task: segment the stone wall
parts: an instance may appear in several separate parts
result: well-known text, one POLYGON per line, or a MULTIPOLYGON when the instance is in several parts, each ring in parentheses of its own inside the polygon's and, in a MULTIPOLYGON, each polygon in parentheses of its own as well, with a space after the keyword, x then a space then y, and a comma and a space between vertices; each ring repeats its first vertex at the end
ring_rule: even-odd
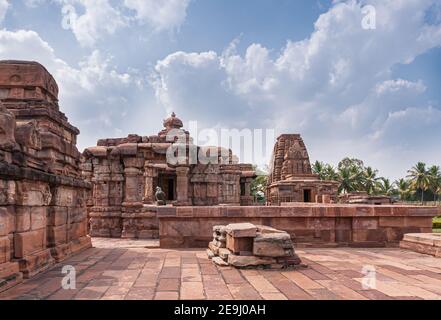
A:
POLYGON ((10 61, 0 61, 0 292, 21 281, 23 277, 28 278, 76 252, 91 246, 90 239, 87 235, 87 214, 86 201, 91 185, 83 180, 79 169, 80 155, 75 145, 78 129, 69 124, 64 114, 59 111, 57 94, 58 88, 54 79, 41 65, 32 62, 10 61))
POLYGON ((257 225, 265 225, 288 232, 297 246, 348 246, 371 247, 397 246, 405 233, 431 232, 433 217, 439 214, 438 208, 434 207, 389 206, 318 204, 291 204, 291 206, 277 207, 195 207, 157 208, 160 227, 159 231, 161 247, 206 247, 208 242, 212 240, 213 226, 234 223, 248 222, 257 225))

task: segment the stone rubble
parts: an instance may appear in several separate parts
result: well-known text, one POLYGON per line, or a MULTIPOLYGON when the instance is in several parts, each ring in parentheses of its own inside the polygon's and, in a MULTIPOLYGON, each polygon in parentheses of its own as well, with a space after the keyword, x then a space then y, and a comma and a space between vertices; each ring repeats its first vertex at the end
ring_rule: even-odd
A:
POLYGON ((213 226, 213 233, 214 239, 208 244, 207 255, 216 265, 223 266, 232 266, 238 268, 254 268, 259 267, 275 269, 284 269, 299 266, 303 266, 300 259, 295 252, 293 244, 290 235, 286 232, 269 227, 247 223, 237 223, 224 226, 213 226), (226 239, 226 242, 221 242, 222 239, 226 239))

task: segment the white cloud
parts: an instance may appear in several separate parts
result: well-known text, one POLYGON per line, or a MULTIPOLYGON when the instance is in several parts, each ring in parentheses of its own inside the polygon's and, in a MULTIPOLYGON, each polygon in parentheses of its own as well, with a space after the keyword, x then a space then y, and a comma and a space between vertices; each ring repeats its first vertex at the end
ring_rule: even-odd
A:
POLYGON ((136 11, 136 17, 140 22, 148 24, 158 31, 167 30, 171 30, 177 28, 185 21, 187 8, 191 0, 124 0, 124 3, 128 8, 136 11))
POLYGON ((63 5, 62 11, 64 20, 63 23, 65 26, 69 26, 72 30, 79 43, 84 46, 92 46, 101 38, 106 35, 112 35, 120 28, 126 25, 126 21, 119 11, 110 4, 108 0, 56 0, 63 5), (78 14, 76 7, 84 10, 84 14, 78 14))
MULTIPOLYGON (((361 25, 362 17, 362 4, 357 1, 336 2, 331 9, 317 19, 314 31, 309 38, 295 42, 289 41, 279 54, 271 54, 271 50, 257 43, 249 46, 243 56, 237 53, 234 42, 222 55, 213 52, 191 53, 178 52, 157 62, 155 88, 158 100, 164 105, 191 119, 203 118, 207 126, 237 124, 251 128, 272 126, 286 132, 300 132, 307 138, 313 157, 335 162, 352 150, 356 155, 369 161, 381 169, 385 168, 386 152, 383 157, 377 153, 381 141, 383 150, 389 146, 407 145, 406 135, 398 136, 387 129, 402 111, 423 110, 422 115, 436 115, 439 110, 434 107, 428 112, 428 104, 423 95, 426 88, 422 81, 415 82, 392 78, 391 71, 395 65, 411 63, 419 55, 441 45, 441 24, 426 24, 424 15, 436 0, 374 0, 362 2, 374 5, 377 13, 377 30, 364 30, 361 25), (210 113, 209 117, 204 118, 203 113, 210 113)), ((422 121, 413 124, 421 129, 411 131, 419 138, 425 135, 426 123, 422 121)), ((403 160, 402 165, 397 165, 391 174, 398 175, 411 165, 403 160)), ((410 122, 395 120, 405 131, 410 122)), ((428 148, 425 156, 429 158, 433 155, 428 148)), ((438 116, 434 120, 441 127, 438 116)))
POLYGON ((7 11, 9 7, 9 3, 8 0, 0 0, 0 24, 2 23, 5 17, 7 11))

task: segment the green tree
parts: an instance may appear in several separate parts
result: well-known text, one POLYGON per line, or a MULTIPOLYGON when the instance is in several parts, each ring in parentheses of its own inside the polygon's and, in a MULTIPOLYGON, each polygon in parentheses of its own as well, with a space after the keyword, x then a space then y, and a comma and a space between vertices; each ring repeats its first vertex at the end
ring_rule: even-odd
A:
POLYGON ((391 183, 389 179, 385 178, 380 178, 380 182, 378 185, 378 190, 379 194, 388 196, 392 196, 396 191, 393 184, 391 183))
POLYGON ((320 180, 326 180, 325 171, 326 166, 323 162, 317 161, 312 165, 312 172, 318 176, 320 180))
POLYGON ((428 171, 430 182, 430 190, 434 193, 435 199, 433 200, 438 201, 439 194, 441 190, 441 170, 439 166, 434 165, 428 169, 428 171))
POLYGON ((371 167, 367 167, 364 171, 362 175, 362 183, 364 190, 365 191, 369 194, 373 194, 374 193, 379 189, 380 185, 379 181, 382 179, 378 177, 377 178, 378 170, 375 170, 371 167))
POLYGON ((338 180, 340 183, 339 193, 346 193, 363 190, 363 173, 365 169, 362 161, 358 159, 345 158, 339 163, 338 168, 338 180))
POLYGON ((394 182, 397 188, 397 191, 399 195, 401 200, 403 201, 408 199, 411 192, 410 187, 410 182, 405 179, 402 178, 394 182))
POLYGON ((424 203, 424 192, 428 190, 430 187, 431 181, 430 176, 427 170, 426 169, 426 164, 421 162, 419 162, 413 167, 408 171, 408 176, 407 176, 410 180, 410 184, 413 189, 413 190, 417 191, 418 189, 421 190, 421 202, 424 203))

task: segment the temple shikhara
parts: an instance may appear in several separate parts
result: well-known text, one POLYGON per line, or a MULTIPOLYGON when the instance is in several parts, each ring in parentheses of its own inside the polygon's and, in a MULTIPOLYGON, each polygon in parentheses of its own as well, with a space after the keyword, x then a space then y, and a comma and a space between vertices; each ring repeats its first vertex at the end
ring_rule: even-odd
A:
POLYGON ((322 202, 328 203, 337 201, 338 183, 334 181, 324 181, 319 179, 318 176, 312 173, 309 156, 305 145, 300 135, 296 134, 284 134, 278 138, 274 148, 272 160, 270 165, 271 173, 268 179, 267 194, 268 202, 273 205, 279 205, 285 202, 304 202, 308 203, 315 202, 317 203, 322 202))
MULTIPOLYGON (((294 247, 398 247, 401 241, 403 248, 440 255, 437 237, 422 238, 411 234, 432 233, 432 217, 440 215, 438 207, 393 204, 387 199, 358 194, 338 196, 338 182, 320 180, 312 171, 306 145, 299 134, 283 134, 276 140, 266 191, 266 205, 257 204, 252 194, 252 186, 256 173, 252 164, 240 164, 231 151, 218 147, 201 147, 194 144, 189 132, 183 129, 183 122, 174 113, 163 122, 164 129, 154 135, 129 135, 123 138, 98 139, 97 145, 80 152, 76 146, 79 131, 59 109, 57 82, 40 63, 21 61, 0 61, 0 292, 5 291, 21 282, 82 251, 95 259, 90 237, 106 238, 151 239, 162 249, 208 248, 208 257, 219 267, 287 269, 302 266, 302 254, 294 247)), ((125 260, 116 265, 118 271, 129 263, 125 260)), ((97 258, 108 259, 100 250, 97 258)), ((202 258, 191 253, 197 264, 202 258)), ((88 261, 84 266, 93 266, 97 261, 88 261)), ((179 258, 167 262, 181 264, 179 258)), ((110 259, 122 255, 111 253, 110 259)))

